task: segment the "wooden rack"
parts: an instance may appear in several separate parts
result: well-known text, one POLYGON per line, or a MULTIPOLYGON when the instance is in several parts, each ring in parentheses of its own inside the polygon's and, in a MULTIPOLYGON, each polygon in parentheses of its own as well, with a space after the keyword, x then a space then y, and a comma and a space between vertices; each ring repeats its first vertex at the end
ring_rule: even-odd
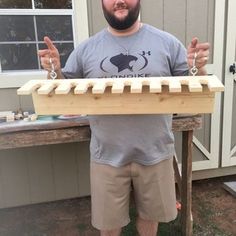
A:
POLYGON ((99 114, 156 114, 161 113, 165 114, 170 113, 212 113, 214 108, 214 100, 216 92, 220 92, 224 90, 224 86, 216 76, 212 75, 210 76, 195 76, 167 77, 133 78, 124 78, 114 79, 110 78, 94 79, 75 79, 53 80, 31 80, 23 86, 17 91, 18 95, 28 95, 32 94, 35 108, 35 112, 39 115, 81 114, 86 114, 90 115, 99 114))

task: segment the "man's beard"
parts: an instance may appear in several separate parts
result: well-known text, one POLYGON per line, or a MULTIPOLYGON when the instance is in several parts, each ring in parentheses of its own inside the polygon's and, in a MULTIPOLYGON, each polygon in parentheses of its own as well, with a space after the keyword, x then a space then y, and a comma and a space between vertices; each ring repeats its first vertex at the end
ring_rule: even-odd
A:
POLYGON ((129 28, 135 23, 138 18, 140 9, 140 1, 138 1, 135 7, 131 9, 130 8, 128 14, 124 19, 120 19, 116 18, 116 16, 110 13, 105 7, 103 3, 102 2, 103 12, 105 17, 109 25, 113 28, 117 30, 124 30, 129 28))

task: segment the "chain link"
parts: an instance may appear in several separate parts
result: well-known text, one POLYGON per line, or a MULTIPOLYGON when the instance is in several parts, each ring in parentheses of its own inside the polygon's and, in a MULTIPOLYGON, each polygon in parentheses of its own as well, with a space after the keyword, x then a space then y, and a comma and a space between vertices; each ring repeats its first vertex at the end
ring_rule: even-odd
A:
POLYGON ((53 80, 57 78, 57 73, 55 71, 55 67, 53 63, 51 58, 49 58, 49 61, 51 65, 51 72, 49 74, 51 79, 53 80))
POLYGON ((196 64, 197 52, 194 53, 193 66, 190 70, 190 72, 192 75, 193 76, 197 75, 198 71, 198 67, 197 69, 196 64))

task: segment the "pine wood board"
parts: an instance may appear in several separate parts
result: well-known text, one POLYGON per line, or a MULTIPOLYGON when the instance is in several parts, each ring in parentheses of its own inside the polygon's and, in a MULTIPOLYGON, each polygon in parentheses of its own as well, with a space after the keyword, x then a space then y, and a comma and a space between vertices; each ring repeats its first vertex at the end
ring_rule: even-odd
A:
POLYGON ((104 79, 84 79, 54 80, 38 81, 34 80, 30 81, 18 90, 18 95, 27 95, 32 94, 35 108, 35 112, 39 115, 48 115, 73 114, 71 115, 84 114, 92 115, 99 114, 155 114, 188 113, 212 113, 214 109, 214 104, 215 92, 223 91, 224 87, 216 76, 183 76, 181 77, 132 78, 128 78, 114 79, 110 78, 104 79))
POLYGON ((56 95, 52 94, 48 96, 40 96, 33 92, 33 100, 36 114, 41 115, 49 115, 72 114, 70 115, 85 114, 91 115, 100 114, 153 114, 192 113, 209 113, 213 112, 214 104, 214 93, 205 92, 207 93, 200 94, 196 93, 193 95, 189 93, 181 93, 181 95, 175 96, 171 95, 168 93, 157 94, 143 93, 141 97, 139 94, 114 94, 106 93, 102 95, 95 95, 91 93, 87 93, 83 95, 77 95, 70 93, 65 96, 63 95, 56 95))
POLYGON ((112 87, 111 93, 123 93, 123 86, 130 87, 130 93, 142 93, 143 87, 147 86, 150 87, 149 93, 153 93, 162 92, 162 87, 167 85, 170 93, 182 92, 182 86, 187 86, 190 92, 203 92, 203 86, 207 86, 210 92, 219 92, 224 90, 224 86, 216 76, 212 75, 210 76, 190 76, 168 77, 160 77, 138 78, 123 78, 117 79, 107 78, 81 79, 59 80, 32 80, 24 85, 17 91, 18 95, 29 95, 37 89, 39 94, 48 94, 55 89, 55 94, 68 94, 72 88, 75 94, 81 94, 86 93, 89 88, 92 88, 92 93, 97 94, 104 94, 107 87, 112 87))

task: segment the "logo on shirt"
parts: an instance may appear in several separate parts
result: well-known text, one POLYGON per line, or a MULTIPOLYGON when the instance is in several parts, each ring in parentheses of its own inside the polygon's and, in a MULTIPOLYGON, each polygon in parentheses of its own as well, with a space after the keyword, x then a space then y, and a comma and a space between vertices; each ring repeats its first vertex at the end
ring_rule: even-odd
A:
POLYGON ((123 71, 127 70, 127 72, 132 72, 136 71, 139 72, 144 69, 148 66, 148 56, 152 55, 150 51, 147 52, 143 51, 142 53, 138 53, 137 56, 131 55, 126 55, 122 53, 119 54, 109 58, 108 56, 103 59, 100 64, 100 68, 103 72, 108 73, 114 73, 114 69, 111 67, 113 66, 117 68, 117 72, 119 73, 123 71))

